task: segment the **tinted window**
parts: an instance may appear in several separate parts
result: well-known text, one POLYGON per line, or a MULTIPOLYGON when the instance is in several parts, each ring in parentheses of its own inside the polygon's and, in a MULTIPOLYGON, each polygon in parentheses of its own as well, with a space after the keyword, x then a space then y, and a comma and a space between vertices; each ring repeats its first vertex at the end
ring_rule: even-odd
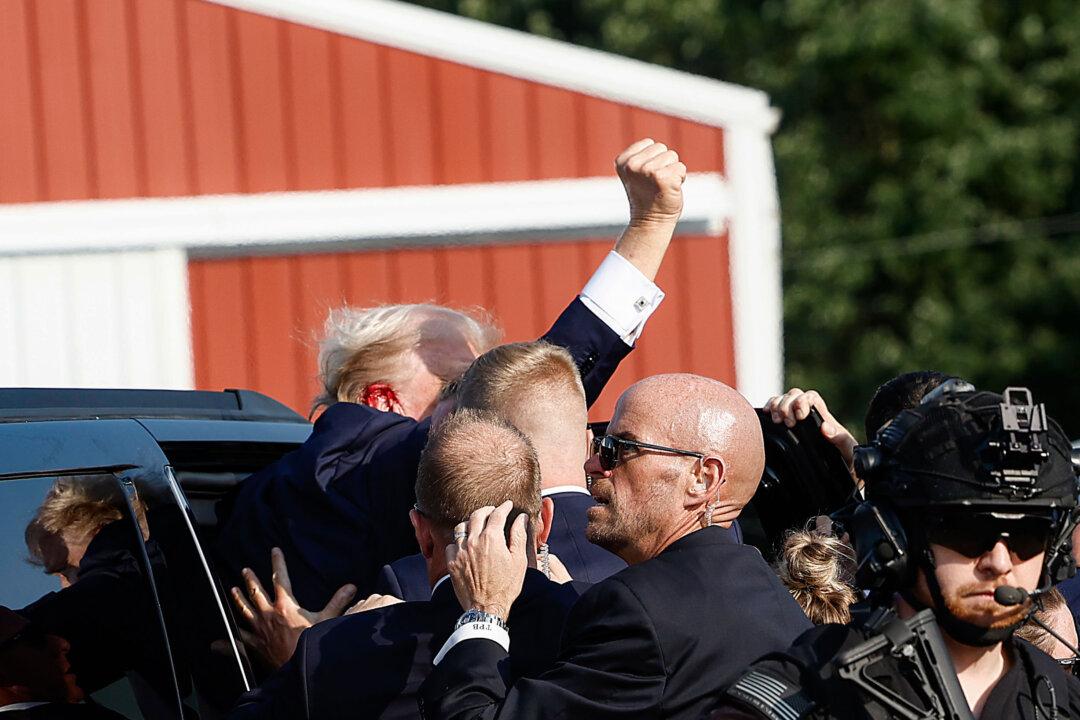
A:
POLYGON ((128 718, 178 718, 178 693, 155 587, 145 570, 165 560, 150 535, 147 517, 152 510, 130 483, 126 486, 110 473, 7 480, 0 482, 0 704, 19 702, 68 703, 88 698, 128 718))

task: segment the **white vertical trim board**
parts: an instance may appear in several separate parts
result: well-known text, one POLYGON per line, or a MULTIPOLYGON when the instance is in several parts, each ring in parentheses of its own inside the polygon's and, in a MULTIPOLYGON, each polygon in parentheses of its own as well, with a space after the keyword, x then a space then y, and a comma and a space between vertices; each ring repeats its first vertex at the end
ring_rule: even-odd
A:
POLYGON ((187 258, 180 248, 86 254, 0 256, 0 332, 6 340, 0 344, 0 386, 192 388, 194 378, 187 291, 187 258))
MULTIPOLYGON (((445 244, 456 242, 517 242, 529 238, 578 238, 617 233, 625 224, 628 214, 625 193, 616 177, 470 185, 187 197, 183 198, 90 201, 0 205, 0 256, 181 247, 197 254, 248 254, 261 250, 325 252, 327 242, 343 248, 445 244)), ((681 232, 719 234, 732 211, 730 193, 724 180, 716 173, 691 174, 684 187, 685 204, 681 232)))
POLYGON ((753 131, 730 130, 725 133, 725 159, 729 173, 733 212, 729 222, 729 251, 731 272, 737 389, 753 404, 759 407, 771 396, 783 390, 783 324, 779 201, 772 152, 768 137, 753 131))
POLYGON ((466 65, 713 125, 751 127, 764 134, 772 133, 780 117, 764 92, 610 54, 392 0, 210 0, 223 5, 466 65))

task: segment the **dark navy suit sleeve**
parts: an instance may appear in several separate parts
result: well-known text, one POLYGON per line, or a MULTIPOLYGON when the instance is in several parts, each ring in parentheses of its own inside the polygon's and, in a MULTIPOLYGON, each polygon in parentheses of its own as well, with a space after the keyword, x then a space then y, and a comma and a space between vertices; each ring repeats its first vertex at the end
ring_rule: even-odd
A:
POLYGON ((417 601, 428 601, 431 597, 431 587, 427 572, 427 565, 422 555, 418 553, 397 560, 383 567, 376 579, 374 593, 392 595, 408 602, 417 601))
POLYGON ((305 632, 301 637, 292 658, 283 666, 269 677, 259 686, 240 696, 228 720, 305 720, 309 718, 307 697, 307 684, 305 676, 305 659, 307 647, 305 632))
POLYGON ((391 564, 387 564, 382 567, 375 580, 373 592, 382 595, 391 595, 395 597, 402 598, 402 590, 391 564))
POLYGON ((665 689, 666 676, 656 631, 636 596, 616 577, 586 591, 572 609, 565 628, 562 649, 555 667, 536 678, 521 678, 508 691, 497 666, 508 656, 497 643, 481 639, 463 641, 452 648, 420 689, 422 714, 430 720, 516 718, 585 718, 603 720, 655 716, 665 689))
POLYGON ((567 348, 578 367, 585 391, 587 406, 592 405, 614 373, 622 359, 626 357, 632 349, 608 326, 584 305, 578 297, 563 311, 550 330, 540 339, 567 348))

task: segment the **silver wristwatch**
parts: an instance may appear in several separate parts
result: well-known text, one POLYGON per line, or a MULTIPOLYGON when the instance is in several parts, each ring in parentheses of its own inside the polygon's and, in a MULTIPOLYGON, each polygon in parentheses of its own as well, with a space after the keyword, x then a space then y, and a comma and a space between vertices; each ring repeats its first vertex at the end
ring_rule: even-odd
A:
POLYGON ((461 615, 455 626, 455 630, 469 624, 480 623, 493 625, 509 632, 508 626, 499 616, 475 609, 470 609, 461 615))

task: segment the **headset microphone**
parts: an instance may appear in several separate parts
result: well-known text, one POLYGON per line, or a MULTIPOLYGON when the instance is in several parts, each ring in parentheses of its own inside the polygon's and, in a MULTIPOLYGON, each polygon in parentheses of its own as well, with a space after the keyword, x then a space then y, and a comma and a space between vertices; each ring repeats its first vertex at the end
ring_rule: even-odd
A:
MULTIPOLYGON (((1012 606, 1019 605, 1029 598, 1034 601, 1044 592, 1050 588, 1029 592, 1021 588, 1009 586, 1000 586, 994 590, 994 598, 997 603, 1006 606, 1012 606)), ((1027 620, 1037 625, 1058 641, 1072 653, 1075 657, 1080 658, 1080 651, 1045 623, 1032 613, 1027 620)))
POLYGON ((1005 606, 1013 606, 1022 604, 1030 597, 1036 595, 1021 588, 1009 586, 1000 586, 994 590, 994 600, 999 604, 1005 606))

